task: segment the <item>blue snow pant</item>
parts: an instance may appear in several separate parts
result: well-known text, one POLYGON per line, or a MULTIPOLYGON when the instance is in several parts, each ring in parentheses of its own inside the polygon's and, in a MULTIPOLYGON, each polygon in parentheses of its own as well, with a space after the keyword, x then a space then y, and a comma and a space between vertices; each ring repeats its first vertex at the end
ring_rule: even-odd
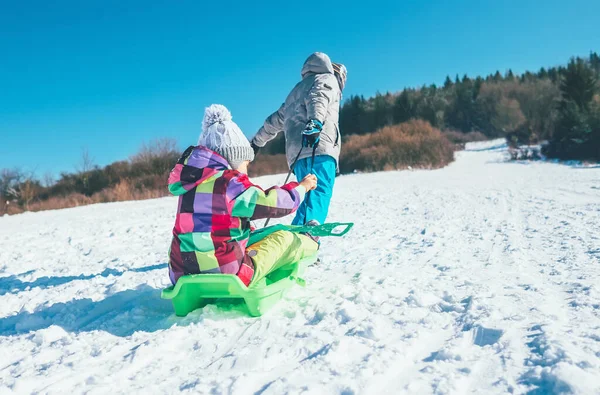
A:
POLYGON ((300 181, 309 174, 314 174, 317 178, 317 185, 316 189, 307 194, 305 199, 298 208, 296 216, 292 222, 293 225, 302 225, 311 220, 316 220, 321 224, 325 223, 333 190, 335 180, 337 163, 333 157, 325 155, 321 155, 314 158, 314 165, 311 172, 311 157, 298 160, 293 170, 298 181, 300 181))

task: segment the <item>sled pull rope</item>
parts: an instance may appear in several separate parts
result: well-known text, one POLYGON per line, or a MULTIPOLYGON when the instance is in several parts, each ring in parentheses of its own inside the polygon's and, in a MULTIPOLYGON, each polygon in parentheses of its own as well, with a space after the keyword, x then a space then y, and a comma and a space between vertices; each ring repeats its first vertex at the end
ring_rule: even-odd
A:
MULTIPOLYGON (((301 154, 304 147, 301 147, 296 157, 291 166, 283 185, 287 184, 295 166, 297 162, 299 157, 301 154)), ((270 216, 265 222, 264 227, 266 228, 268 225, 271 218, 270 216)), ((313 152, 313 162, 314 160, 314 150, 313 152)))

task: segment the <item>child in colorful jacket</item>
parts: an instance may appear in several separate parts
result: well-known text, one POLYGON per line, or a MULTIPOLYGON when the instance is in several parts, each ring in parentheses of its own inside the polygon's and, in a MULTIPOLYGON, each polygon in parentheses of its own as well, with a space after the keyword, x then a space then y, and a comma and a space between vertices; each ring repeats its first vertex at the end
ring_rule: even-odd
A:
POLYGON ((169 255, 169 274, 173 285, 182 275, 220 273, 237 275, 246 286, 258 281, 284 264, 315 254, 319 245, 307 236, 284 231, 275 232, 252 246, 247 246, 250 233, 250 220, 271 217, 282 217, 294 212, 302 202, 306 192, 315 189, 317 182, 315 175, 308 175, 300 183, 292 182, 280 187, 275 186, 265 191, 250 181, 247 176, 247 166, 254 158, 254 153, 247 139, 224 106, 213 105, 206 109, 203 121, 203 129, 197 146, 187 148, 169 175, 169 192, 180 197, 169 255))

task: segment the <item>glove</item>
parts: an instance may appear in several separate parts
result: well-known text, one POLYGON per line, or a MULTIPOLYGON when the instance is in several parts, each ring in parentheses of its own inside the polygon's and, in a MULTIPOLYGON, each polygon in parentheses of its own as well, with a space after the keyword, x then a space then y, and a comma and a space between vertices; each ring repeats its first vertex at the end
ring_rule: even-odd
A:
POLYGON ((320 121, 316 120, 312 120, 307 123, 304 131, 302 133, 302 143, 303 147, 308 147, 315 148, 319 143, 321 130, 322 132, 323 125, 320 121))
POLYGON ((258 152, 262 147, 257 146, 254 142, 251 142, 251 148, 253 149, 255 156, 256 156, 258 152))

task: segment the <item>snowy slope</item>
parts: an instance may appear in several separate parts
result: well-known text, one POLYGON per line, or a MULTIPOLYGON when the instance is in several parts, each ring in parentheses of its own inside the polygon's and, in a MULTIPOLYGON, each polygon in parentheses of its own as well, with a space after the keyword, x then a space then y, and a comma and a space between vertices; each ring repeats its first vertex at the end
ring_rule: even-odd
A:
MULTIPOLYGON (((497 142, 470 144, 450 167, 434 171, 408 171, 350 175, 338 178, 330 220, 353 220, 357 225, 345 238, 323 240, 322 265, 308 269, 306 288, 295 287, 269 314, 257 319, 246 316, 240 305, 227 309, 209 306, 182 319, 174 317, 170 303, 160 300, 160 289, 168 285, 166 255, 176 207, 176 198, 98 205, 0 218, 0 393, 228 393, 243 394, 318 393, 371 394, 394 393, 549 393, 553 392, 600 393, 600 168, 579 168, 547 163, 504 163, 505 146, 497 142)), ((284 176, 262 178, 262 183, 281 182, 284 176)))

